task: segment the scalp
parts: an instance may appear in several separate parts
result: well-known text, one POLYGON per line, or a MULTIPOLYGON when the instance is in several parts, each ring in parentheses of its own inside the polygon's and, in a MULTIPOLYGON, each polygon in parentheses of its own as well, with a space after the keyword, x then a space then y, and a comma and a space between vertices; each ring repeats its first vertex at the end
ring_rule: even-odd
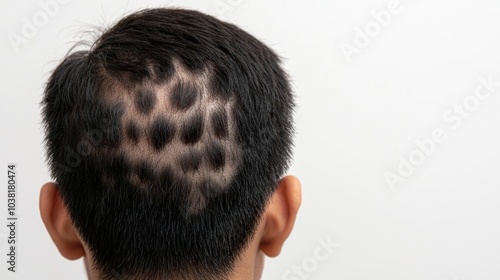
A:
POLYGON ((196 213, 206 206, 208 197, 224 191, 233 178, 238 168, 241 149, 236 140, 236 125, 232 118, 234 102, 230 94, 215 94, 209 87, 211 77, 207 69, 194 73, 177 61, 173 61, 174 69, 170 79, 161 81, 156 77, 131 85, 130 83, 125 85, 116 80, 107 81, 107 90, 103 95, 104 106, 121 108, 120 115, 119 129, 111 138, 116 147, 112 152, 104 151, 111 157, 125 156, 125 160, 133 168, 128 176, 129 182, 138 188, 147 190, 147 176, 152 178, 159 174, 169 174, 173 180, 186 182, 185 187, 188 194, 188 213, 196 213))

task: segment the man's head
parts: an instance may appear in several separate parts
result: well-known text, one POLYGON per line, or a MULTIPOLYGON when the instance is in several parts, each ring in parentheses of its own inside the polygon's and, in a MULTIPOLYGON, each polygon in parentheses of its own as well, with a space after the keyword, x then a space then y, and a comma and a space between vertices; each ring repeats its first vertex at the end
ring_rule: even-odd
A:
POLYGON ((49 166, 56 183, 48 183, 42 189, 40 203, 42 218, 59 251, 69 259, 88 257, 92 276, 101 279, 116 279, 118 274, 133 279, 222 279, 235 276, 246 265, 257 265, 263 252, 271 256, 277 255, 292 228, 300 202, 300 185, 294 177, 281 178, 287 170, 291 154, 293 98, 287 76, 280 66, 278 55, 249 34, 234 26, 198 12, 176 9, 148 9, 129 15, 105 32, 88 50, 69 54, 55 70, 47 83, 42 104, 49 166))

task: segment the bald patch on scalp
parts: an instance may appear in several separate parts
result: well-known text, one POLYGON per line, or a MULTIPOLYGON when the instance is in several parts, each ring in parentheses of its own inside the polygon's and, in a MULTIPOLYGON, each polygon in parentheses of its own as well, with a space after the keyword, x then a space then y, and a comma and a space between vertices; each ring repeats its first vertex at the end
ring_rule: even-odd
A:
POLYGON ((156 150, 160 150, 171 141, 175 133, 175 127, 168 119, 164 117, 160 117, 154 121, 150 131, 150 139, 153 146, 156 150))
MULTIPOLYGON (((110 142, 118 143, 115 153, 122 155, 134 169, 123 177, 131 184, 142 190, 153 188, 160 192, 184 189, 188 203, 184 208, 188 215, 196 214, 208 204, 210 199, 227 190, 238 170, 242 151, 236 139, 236 124, 232 117, 235 101, 227 97, 232 94, 216 94, 209 88, 211 79, 207 68, 203 71, 192 72, 174 59, 175 70, 167 81, 152 77, 134 85, 122 85, 118 84, 108 85, 112 90, 107 92, 106 101, 109 105, 108 114, 113 115, 119 114, 121 124, 110 142), (128 141, 119 141, 120 137, 128 141)), ((153 75, 159 75, 158 71, 152 71, 153 75)))
POLYGON ((135 99, 135 103, 136 107, 141 113, 148 114, 152 110, 156 103, 157 99, 154 93, 149 89, 139 89, 136 94, 135 99))
POLYGON ((225 151, 224 147, 219 143, 217 142, 211 142, 206 148, 205 154, 208 161, 212 169, 216 171, 224 167, 226 158, 225 151))
POLYGON ((128 122, 126 129, 127 138, 135 144, 137 144, 139 140, 139 129, 137 124, 135 121, 131 120, 132 121, 128 122))
POLYGON ((219 107, 211 113, 211 123, 213 131, 214 134, 219 138, 226 138, 228 135, 228 121, 227 112, 226 112, 224 107, 221 108, 219 107))
POLYGON ((178 81, 174 86, 170 94, 170 102, 175 109, 180 110, 184 110, 188 109, 193 106, 197 99, 200 93, 196 86, 189 82, 178 81))
POLYGON ((183 143, 188 144, 193 144, 200 140, 201 137, 204 131, 203 130, 204 120, 202 115, 201 112, 197 112, 192 116, 190 117, 184 122, 182 130, 182 139, 183 143))
POLYGON ((199 169, 202 161, 202 156, 199 151, 192 149, 191 149, 187 151, 180 157, 179 163, 184 173, 195 172, 199 169))

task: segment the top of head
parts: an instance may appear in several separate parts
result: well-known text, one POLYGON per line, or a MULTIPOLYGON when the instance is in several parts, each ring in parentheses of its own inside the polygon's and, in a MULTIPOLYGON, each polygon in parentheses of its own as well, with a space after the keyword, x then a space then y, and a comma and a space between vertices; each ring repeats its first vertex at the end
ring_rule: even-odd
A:
POLYGON ((96 265, 106 272, 113 268, 131 272, 178 271, 184 267, 196 268, 203 272, 220 273, 228 268, 251 236, 262 212, 279 179, 287 169, 291 154, 293 98, 286 74, 279 65, 279 58, 273 51, 252 36, 235 26, 198 12, 178 9, 147 9, 125 17, 104 33, 89 50, 71 54, 55 69, 46 86, 43 109, 48 159, 52 174, 59 184, 62 197, 76 226, 94 253, 96 265), (150 253, 147 257, 139 253, 146 247, 150 253), (117 239, 116 232, 123 233, 117 239))

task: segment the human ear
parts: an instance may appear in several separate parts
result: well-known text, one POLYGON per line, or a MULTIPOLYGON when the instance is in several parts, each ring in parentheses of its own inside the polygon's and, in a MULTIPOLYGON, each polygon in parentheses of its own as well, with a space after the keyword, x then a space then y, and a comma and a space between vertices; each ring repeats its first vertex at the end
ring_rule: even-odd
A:
POLYGON ((62 256, 70 260, 75 260, 85 255, 85 251, 68 214, 65 206, 60 196, 56 183, 50 182, 43 185, 40 192, 39 207, 42 220, 51 238, 62 256))
POLYGON ((287 176, 282 179, 279 182, 276 190, 271 198, 269 205, 267 207, 263 216, 264 230, 260 243, 259 248, 263 253, 270 257, 275 257, 280 253, 284 243, 290 234, 294 226, 298 211, 300 207, 302 199, 301 192, 301 185, 298 179, 293 176, 287 176))

